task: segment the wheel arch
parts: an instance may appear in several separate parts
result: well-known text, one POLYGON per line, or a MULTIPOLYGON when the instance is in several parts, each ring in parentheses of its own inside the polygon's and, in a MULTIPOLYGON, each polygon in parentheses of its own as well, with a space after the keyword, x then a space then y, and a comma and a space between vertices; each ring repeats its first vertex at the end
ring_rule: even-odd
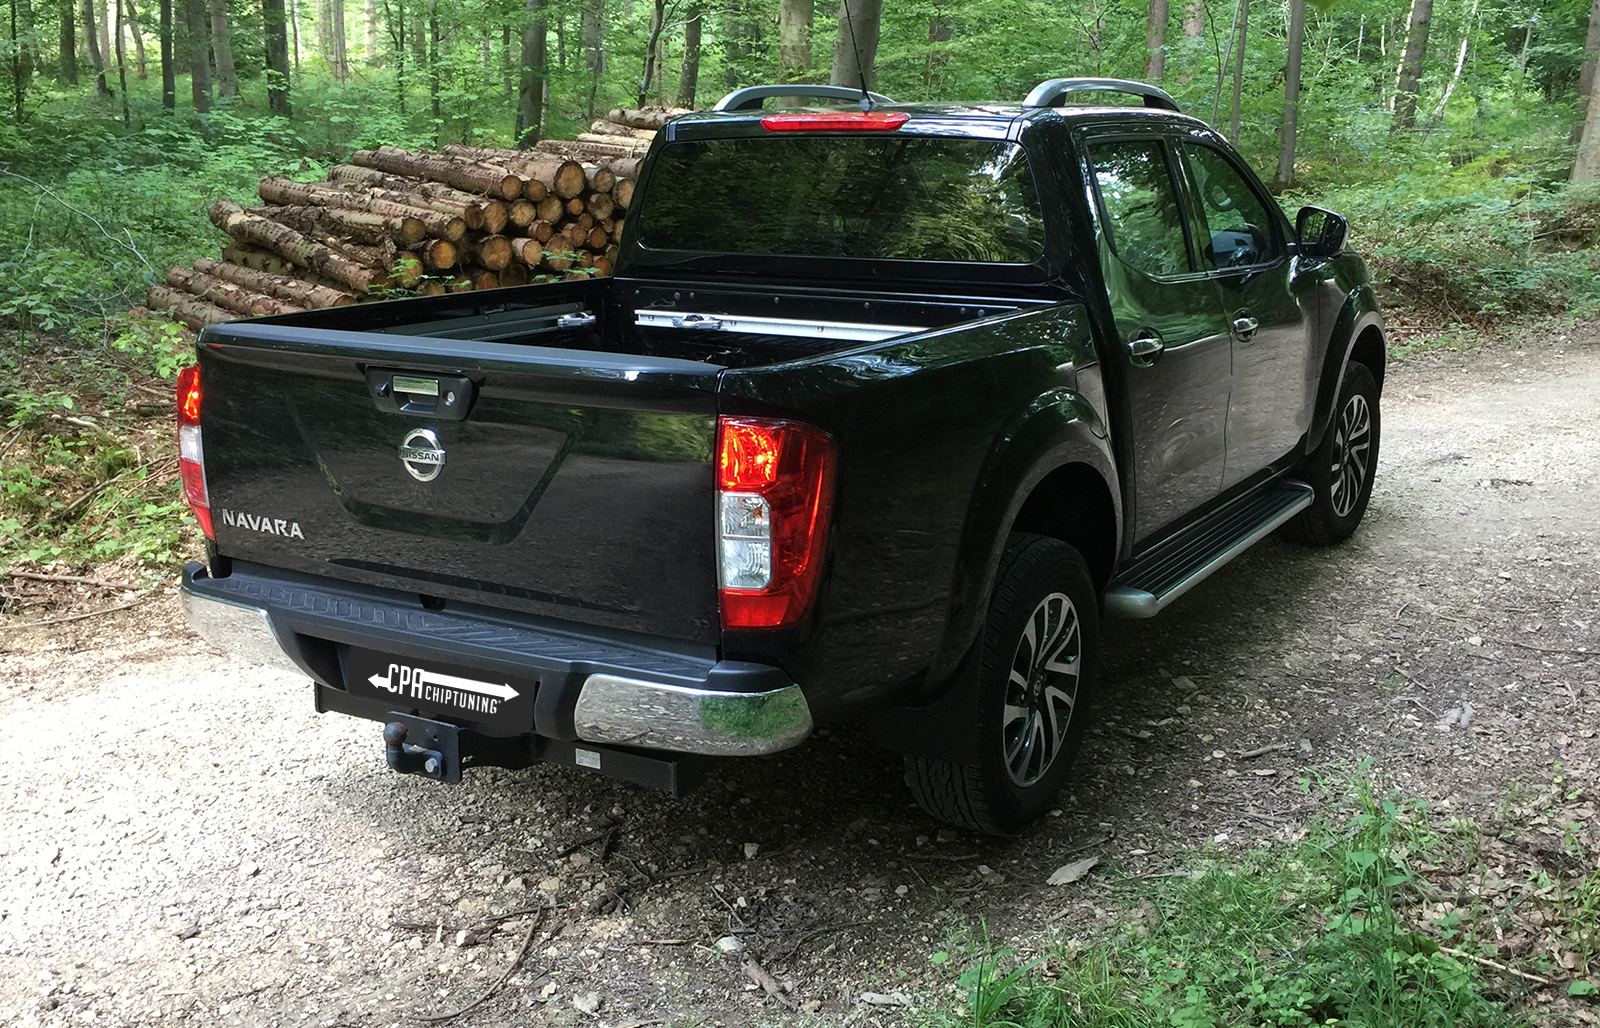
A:
POLYGON ((975 486, 952 582, 948 617, 939 654, 925 678, 921 695, 873 716, 872 731, 879 744, 898 752, 961 762, 968 758, 971 741, 962 727, 971 723, 971 705, 976 703, 976 647, 988 609, 988 600, 1011 533, 1021 531, 1062 539, 1077 548, 1089 564, 1098 593, 1115 571, 1121 539, 1122 513, 1116 472, 1105 427, 1087 400, 1065 389, 1046 394, 998 438, 975 486))
POLYGON ((1331 422, 1335 403, 1345 367, 1352 360, 1368 366, 1381 392, 1386 368, 1386 342, 1385 325, 1371 286, 1363 284, 1350 291, 1338 312, 1324 358, 1311 425, 1305 441, 1305 453, 1315 452, 1331 422))

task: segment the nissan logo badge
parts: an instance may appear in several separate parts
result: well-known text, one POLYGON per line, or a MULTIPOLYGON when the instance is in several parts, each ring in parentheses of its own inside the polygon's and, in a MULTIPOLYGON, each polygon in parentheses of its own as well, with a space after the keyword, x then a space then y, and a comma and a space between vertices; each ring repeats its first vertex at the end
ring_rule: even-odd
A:
POLYGON ((436 435, 431 429, 414 429, 406 435, 399 449, 399 456, 408 473, 417 480, 423 482, 431 481, 439 475, 446 458, 446 453, 439 443, 436 435))

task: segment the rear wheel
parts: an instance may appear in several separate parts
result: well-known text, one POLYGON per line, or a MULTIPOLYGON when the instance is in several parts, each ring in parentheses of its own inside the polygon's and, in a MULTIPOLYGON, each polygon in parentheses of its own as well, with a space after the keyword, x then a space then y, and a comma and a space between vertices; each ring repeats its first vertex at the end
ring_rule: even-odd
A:
POLYGON ((1039 535, 1015 535, 1000 564, 981 645, 976 723, 978 757, 971 765, 907 756, 906 779, 919 804, 932 815, 955 825, 993 834, 1013 833, 1044 813, 1054 802, 1079 748, 1098 663, 1098 611, 1095 586, 1083 556, 1066 543, 1039 535))
POLYGON ((1330 545, 1349 537, 1359 525, 1367 507, 1375 479, 1380 437, 1379 390, 1371 371, 1363 364, 1351 362, 1346 367, 1332 421, 1319 448, 1308 457, 1299 474, 1314 490, 1313 503, 1285 526, 1287 536, 1316 545, 1330 545))

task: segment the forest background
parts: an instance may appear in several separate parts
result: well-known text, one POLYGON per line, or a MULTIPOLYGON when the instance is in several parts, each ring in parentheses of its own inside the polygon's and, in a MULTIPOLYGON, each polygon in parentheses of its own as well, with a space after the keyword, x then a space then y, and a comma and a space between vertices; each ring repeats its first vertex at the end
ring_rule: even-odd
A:
POLYGON ((124 559, 153 573, 190 552, 168 436, 170 381, 193 345, 179 326, 128 314, 168 266, 215 254, 219 242, 205 212, 221 196, 249 203, 263 175, 316 178, 360 147, 434 148, 450 142, 527 146, 541 137, 572 137, 612 106, 707 106, 730 87, 773 81, 865 82, 900 101, 1020 99, 1040 80, 1066 74, 1154 80, 1231 137, 1291 209, 1312 198, 1351 217, 1354 244, 1374 265, 1402 354, 1423 346, 1471 345, 1483 332, 1589 315, 1600 303, 1600 116, 1584 118, 1600 49, 1600 0, 1127 0, 849 0, 837 9, 797 0, 6 0, 0 10, 0 543, 0 563, 96 565, 124 559))

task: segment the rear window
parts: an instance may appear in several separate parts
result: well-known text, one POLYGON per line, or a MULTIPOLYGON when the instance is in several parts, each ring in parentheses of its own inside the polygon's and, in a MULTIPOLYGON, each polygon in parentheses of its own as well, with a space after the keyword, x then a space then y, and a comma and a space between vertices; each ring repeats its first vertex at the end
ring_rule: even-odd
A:
POLYGON ((660 150, 641 203, 640 243, 650 249, 722 253, 1028 264, 1043 256, 1043 221, 1033 176, 1021 147, 1015 143, 953 138, 806 135, 678 142, 660 150))

